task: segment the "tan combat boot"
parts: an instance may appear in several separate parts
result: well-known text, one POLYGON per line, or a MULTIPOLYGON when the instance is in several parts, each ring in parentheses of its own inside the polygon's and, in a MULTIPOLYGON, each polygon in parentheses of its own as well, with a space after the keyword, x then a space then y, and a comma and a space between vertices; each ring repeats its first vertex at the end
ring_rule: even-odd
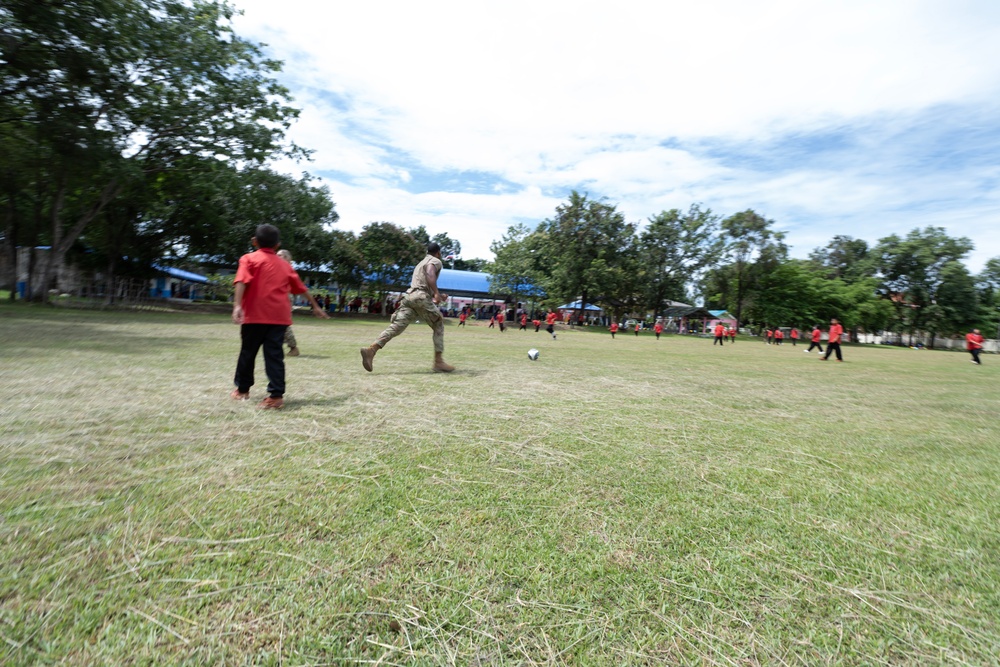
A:
POLYGON ((372 363, 375 355, 378 350, 378 346, 373 344, 371 346, 359 349, 362 359, 362 364, 366 371, 370 372, 374 369, 372 363))
POLYGON ((435 357, 434 362, 432 368, 434 372, 451 372, 455 370, 455 368, 444 361, 443 358, 442 353, 435 353, 435 357))

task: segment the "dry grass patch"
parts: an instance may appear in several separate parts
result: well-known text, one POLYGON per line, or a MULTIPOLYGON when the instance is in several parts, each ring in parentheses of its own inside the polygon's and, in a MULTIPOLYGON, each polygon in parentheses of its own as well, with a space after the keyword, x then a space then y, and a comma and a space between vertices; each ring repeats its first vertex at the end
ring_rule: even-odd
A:
MULTIPOLYGON (((357 349, 379 332, 377 323, 296 321, 303 356, 288 360, 287 409, 265 413, 228 399, 239 334, 224 316, 83 312, 0 306, 5 403, 0 410, 0 662, 7 664, 594 664, 990 664, 1000 652, 1000 534, 996 529, 1000 475, 1000 361, 973 368, 961 354, 848 347, 844 365, 746 340, 719 350, 707 339, 610 336, 592 332, 541 333, 448 327, 446 358, 459 369, 452 375, 431 374, 430 331, 417 324, 378 355, 373 374, 362 371, 357 349), (540 361, 527 360, 528 347, 541 349, 540 361)), ((263 397, 263 372, 252 396, 263 397)))

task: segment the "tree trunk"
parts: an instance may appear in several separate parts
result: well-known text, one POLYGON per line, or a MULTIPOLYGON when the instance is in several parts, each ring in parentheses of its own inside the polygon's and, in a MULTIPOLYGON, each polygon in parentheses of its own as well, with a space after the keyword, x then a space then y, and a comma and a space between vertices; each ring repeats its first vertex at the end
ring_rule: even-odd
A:
POLYGON ((116 260, 113 252, 108 262, 106 282, 108 286, 105 302, 106 307, 114 304, 115 300, 115 280, 116 260))
POLYGON ((13 196, 8 197, 8 203, 4 235, 3 252, 7 259, 7 265, 9 277, 9 286, 10 290, 9 299, 12 302, 16 300, 17 288, 17 245, 18 227, 16 213, 14 205, 13 196))
POLYGON ((47 301, 49 285, 57 274, 58 269, 64 264, 66 254, 71 246, 79 237, 90 222, 96 218, 117 195, 120 189, 117 179, 112 179, 89 210, 78 219, 64 235, 61 225, 61 209, 65 194, 65 185, 61 184, 52 210, 53 240, 48 263, 45 268, 42 279, 42 299, 47 301))

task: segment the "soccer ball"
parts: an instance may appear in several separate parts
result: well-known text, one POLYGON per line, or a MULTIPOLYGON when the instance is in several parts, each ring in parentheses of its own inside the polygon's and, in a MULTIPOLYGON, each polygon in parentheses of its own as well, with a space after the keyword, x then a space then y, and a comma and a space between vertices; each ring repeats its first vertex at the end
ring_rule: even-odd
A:
POLYGON ((539 351, 533 348, 528 351, 528 358, 533 361, 538 359, 539 357, 539 351))

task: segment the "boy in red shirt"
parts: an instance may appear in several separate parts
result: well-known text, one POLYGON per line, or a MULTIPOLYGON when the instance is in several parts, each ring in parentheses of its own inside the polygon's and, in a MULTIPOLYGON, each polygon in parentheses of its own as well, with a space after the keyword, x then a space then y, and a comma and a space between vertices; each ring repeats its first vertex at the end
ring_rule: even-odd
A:
POLYGON ((524 312, 521 316, 520 325, 519 330, 527 330, 528 317, 527 316, 524 312))
POLYGON ((766 330, 766 343, 770 345, 772 343, 772 339, 773 333, 772 329, 768 327, 766 330))
POLYGON ((505 312, 501 311, 497 313, 496 320, 498 325, 501 332, 505 332, 505 312))
POLYGON ((539 331, 540 327, 541 321, 537 319, 533 319, 532 322, 535 328, 535 332, 537 333, 539 331))
POLYGON ((814 347, 818 348, 818 353, 822 355, 823 351, 821 340, 822 333, 820 327, 816 324, 811 334, 811 342, 809 348, 803 352, 810 353, 814 347))
POLYGON ((799 332, 797 328, 792 328, 790 332, 790 337, 792 341, 793 347, 797 346, 797 341, 799 337, 799 332))
POLYGON ((635 325, 634 332, 636 337, 638 337, 640 332, 641 326, 639 322, 638 321, 635 325))
POLYGON ((978 329, 974 329, 972 332, 966 335, 967 349, 970 353, 972 357, 971 362, 981 366, 979 355, 983 347, 984 338, 978 329))
POLYGON ((820 360, 827 360, 830 356, 832 352, 836 352, 837 362, 843 362, 840 346, 841 338, 843 334, 843 328, 837 319, 835 318, 831 320, 831 326, 829 332, 828 344, 826 354, 820 360))
POLYGON ((784 334, 780 328, 776 328, 774 332, 775 344, 779 346, 783 344, 784 334))
POLYGON ((713 346, 718 343, 720 346, 724 345, 724 341, 725 327, 721 323, 717 323, 714 329, 715 340, 713 342, 713 346))
POLYGON ((663 330, 663 325, 661 321, 657 321, 654 326, 654 332, 658 341, 663 330))
POLYGON ((241 327, 241 347, 234 379, 236 387, 230 395, 235 400, 248 400, 250 387, 254 384, 254 367, 257 354, 262 347, 268 384, 268 396, 257 407, 263 409, 279 409, 283 407, 283 396, 285 389, 285 375, 283 345, 285 331, 291 324, 291 311, 289 307, 289 293, 307 295, 316 317, 330 319, 307 289, 292 266, 276 254, 280 241, 278 229, 271 224, 259 225, 251 242, 257 250, 240 257, 236 278, 232 321, 241 327))
POLYGON ((457 326, 465 326, 467 317, 467 313, 464 309, 460 312, 459 317, 459 325, 457 326))
POLYGON ((613 321, 610 326, 610 333, 611 333, 613 340, 619 328, 619 327, 618 323, 613 321))
POLYGON ((550 310, 546 316, 545 320, 547 327, 547 332, 551 334, 554 341, 557 337, 554 331, 554 324, 557 318, 555 311, 550 310))
POLYGON ((736 343, 735 342, 736 337, 737 333, 737 329, 735 325, 731 327, 730 327, 728 331, 731 343, 732 344, 736 343))

